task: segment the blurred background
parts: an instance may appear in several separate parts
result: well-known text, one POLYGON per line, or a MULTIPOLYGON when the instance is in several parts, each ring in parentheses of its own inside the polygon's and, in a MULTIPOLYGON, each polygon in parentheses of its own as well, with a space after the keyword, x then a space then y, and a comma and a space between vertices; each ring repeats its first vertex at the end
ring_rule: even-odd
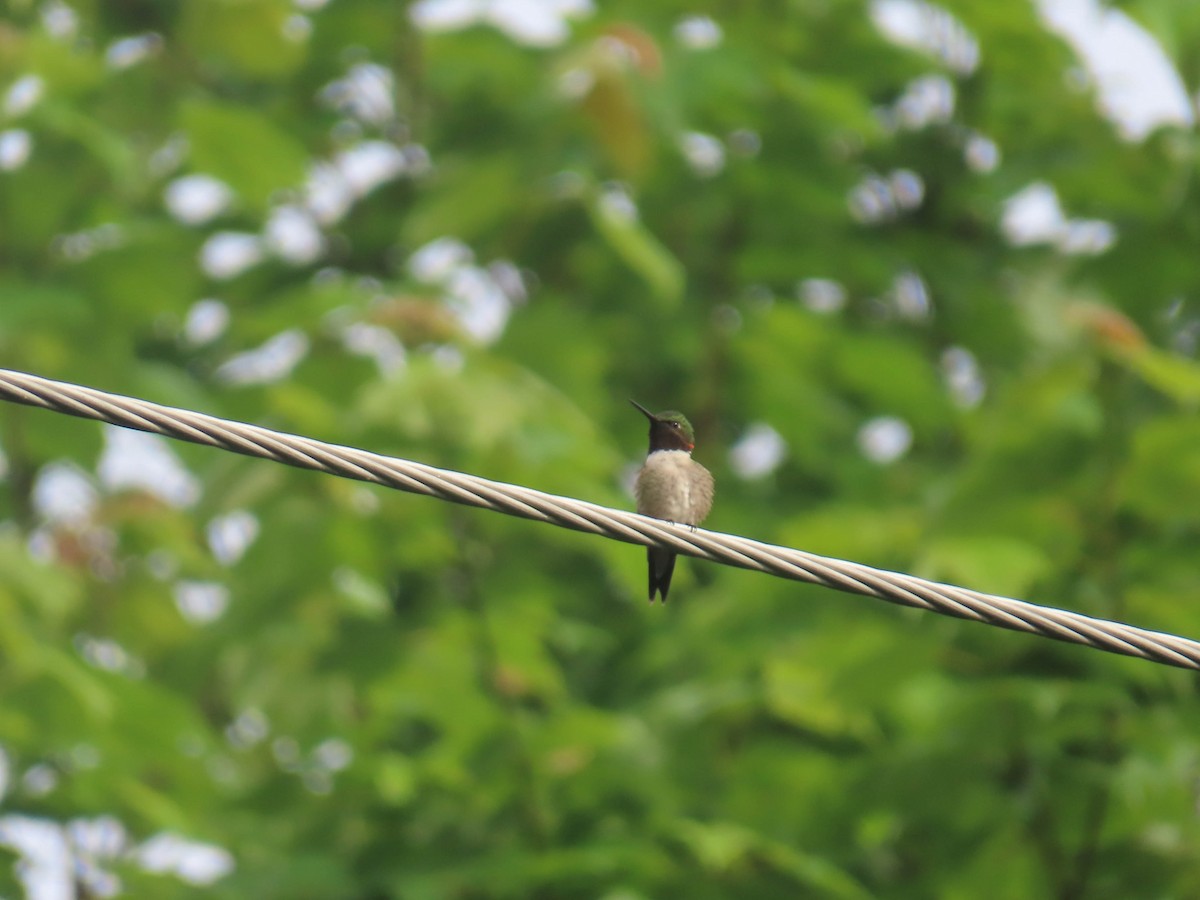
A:
MULTIPOLYGON (((9 0, 0 28, 0 365, 624 508, 646 444, 646 422, 627 402, 684 410, 698 429, 697 456, 718 478, 711 528, 1194 637, 1200 636, 1200 364, 1200 213, 1195 103, 1200 77, 1200 5, 1166 1, 783 0, 695 5, 612 0, 181 0, 177 3, 9 0)), ((0 895, 17 897, 558 898, 742 897, 1179 897, 1200 895, 1200 727, 1194 674, 683 558, 667 605, 647 606, 642 548, 0 403, 0 895)))

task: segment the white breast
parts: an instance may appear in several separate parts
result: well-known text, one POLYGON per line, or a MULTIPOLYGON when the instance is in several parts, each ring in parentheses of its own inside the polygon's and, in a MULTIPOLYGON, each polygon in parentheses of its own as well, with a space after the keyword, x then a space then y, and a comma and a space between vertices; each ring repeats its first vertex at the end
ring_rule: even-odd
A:
POLYGON ((635 486, 638 511, 643 514, 683 524, 696 524, 705 517, 710 507, 712 495, 711 478, 705 469, 693 460, 688 452, 680 450, 663 450, 651 453, 647 458, 635 486))

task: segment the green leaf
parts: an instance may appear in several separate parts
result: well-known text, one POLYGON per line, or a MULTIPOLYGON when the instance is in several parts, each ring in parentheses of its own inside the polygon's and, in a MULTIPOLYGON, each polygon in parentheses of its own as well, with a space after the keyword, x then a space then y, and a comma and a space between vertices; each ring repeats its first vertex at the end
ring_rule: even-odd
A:
POLYGON ((683 296, 686 274, 678 259, 670 253, 639 219, 597 193, 589 198, 586 208, 598 233, 625 264, 640 276, 661 306, 671 310, 678 306, 683 296))
POLYGON ((247 203, 259 210, 265 209, 271 196, 281 189, 296 188, 301 184, 309 158, 302 145, 270 120, 250 108, 232 103, 207 100, 191 100, 181 106, 180 123, 189 140, 191 168, 195 171, 211 175, 225 182, 247 203))
POLYGON ((1171 354, 1150 346, 1139 346, 1115 352, 1113 356, 1133 371, 1147 383, 1166 394, 1180 404, 1193 408, 1200 404, 1200 365, 1192 360, 1171 354))
POLYGON ((289 26, 298 28, 298 23, 289 21, 295 10, 286 0, 211 0, 207 2, 183 4, 180 30, 188 50, 211 67, 216 67, 243 77, 272 80, 281 80, 293 73, 305 57, 305 41, 289 37, 289 26))
POLYGON ((969 587, 990 593, 1019 598, 1024 596, 1038 580, 1052 572, 1052 561, 1034 544, 1003 534, 940 537, 927 541, 916 568, 919 573, 933 580, 969 587))
POLYGON ((1151 519, 1166 522, 1196 520, 1200 515, 1200 505, 1194 500, 1200 493, 1200 421, 1193 417, 1172 416, 1145 423, 1134 435, 1132 454, 1121 480, 1120 496, 1124 504, 1134 511, 1151 519))

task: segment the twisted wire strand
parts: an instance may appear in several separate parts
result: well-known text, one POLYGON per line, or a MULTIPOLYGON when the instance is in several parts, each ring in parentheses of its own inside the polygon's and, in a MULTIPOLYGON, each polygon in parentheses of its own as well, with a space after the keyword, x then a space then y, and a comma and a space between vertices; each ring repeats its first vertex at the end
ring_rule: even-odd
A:
POLYGON ((1064 610, 929 581, 917 577, 716 532, 682 526, 634 513, 338 445, 0 368, 0 399, 109 423, 304 468, 599 535, 634 544, 664 547, 682 554, 908 606, 1182 668, 1200 669, 1200 642, 1064 610))

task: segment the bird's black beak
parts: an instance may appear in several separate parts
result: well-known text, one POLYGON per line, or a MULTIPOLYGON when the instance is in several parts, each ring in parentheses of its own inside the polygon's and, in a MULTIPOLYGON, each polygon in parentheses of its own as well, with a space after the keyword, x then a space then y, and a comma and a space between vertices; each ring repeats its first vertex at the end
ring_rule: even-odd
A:
POLYGON ((632 399, 629 401, 633 406, 641 412, 652 422, 656 421, 655 415, 632 399))

